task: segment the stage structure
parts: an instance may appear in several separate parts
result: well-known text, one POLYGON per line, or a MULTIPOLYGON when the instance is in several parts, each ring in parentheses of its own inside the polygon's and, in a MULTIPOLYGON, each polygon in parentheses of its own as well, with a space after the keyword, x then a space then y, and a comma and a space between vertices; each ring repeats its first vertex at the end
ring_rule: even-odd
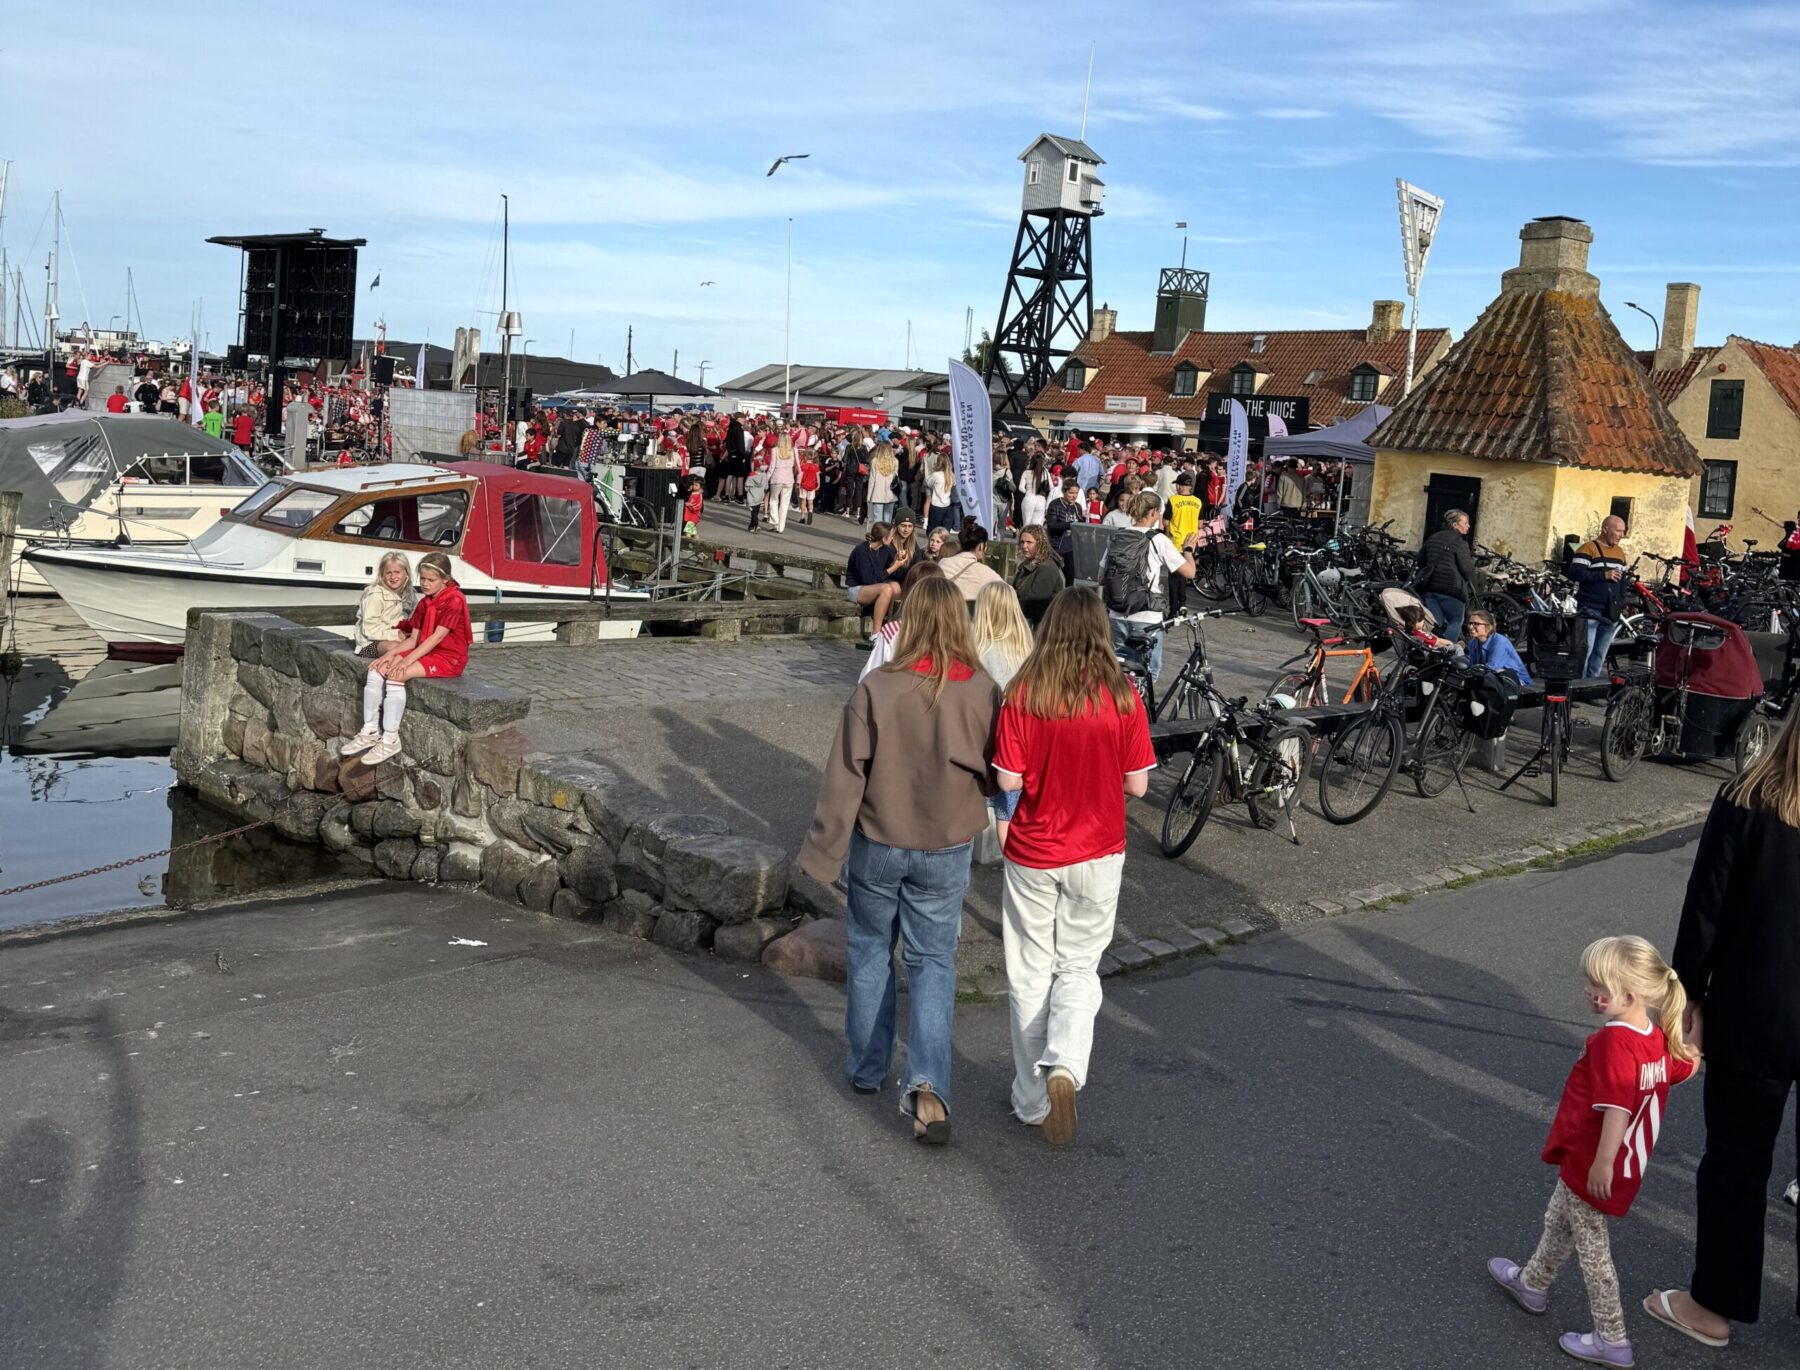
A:
POLYGON ((1101 215, 1104 186, 1095 173, 1102 160, 1084 141, 1043 134, 1019 158, 1025 165, 1022 212, 998 320, 984 376, 990 387, 996 374, 1004 382, 996 413, 1018 416, 1090 330, 1093 312, 1091 231, 1093 219, 1101 215))
POLYGON ((250 366, 268 372, 267 431, 279 436, 282 410, 279 397, 291 371, 319 369, 332 360, 347 363, 352 359, 357 278, 357 252, 366 239, 328 239, 321 228, 307 232, 208 238, 209 242, 243 250, 240 319, 241 343, 250 366))

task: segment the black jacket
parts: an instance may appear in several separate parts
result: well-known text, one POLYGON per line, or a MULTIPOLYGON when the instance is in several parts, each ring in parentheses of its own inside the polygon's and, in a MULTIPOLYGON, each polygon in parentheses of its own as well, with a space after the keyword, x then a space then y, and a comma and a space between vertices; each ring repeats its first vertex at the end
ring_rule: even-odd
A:
POLYGON ((1088 519, 1087 508, 1080 503, 1071 504, 1059 495, 1048 502, 1044 518, 1044 526, 1054 548, 1065 561, 1070 556, 1072 541, 1071 528, 1078 524, 1085 524, 1088 519))
POLYGON ((1449 528, 1443 528, 1426 539, 1422 547, 1415 589, 1420 593, 1434 593, 1466 601, 1472 593, 1475 568, 1472 551, 1466 538, 1449 528))
POLYGON ((1022 565, 1012 581, 1023 614, 1034 631, 1046 613, 1050 603, 1065 587, 1065 578, 1061 567, 1055 561, 1045 560, 1032 565, 1022 565))
POLYGON ((1800 830, 1782 823, 1770 808, 1745 809, 1721 795, 1714 802, 1700 839, 1671 962, 1691 1000, 1704 1004, 1703 1047, 1708 1058, 1728 1066, 1786 1079, 1800 1078, 1800 898, 1800 830))

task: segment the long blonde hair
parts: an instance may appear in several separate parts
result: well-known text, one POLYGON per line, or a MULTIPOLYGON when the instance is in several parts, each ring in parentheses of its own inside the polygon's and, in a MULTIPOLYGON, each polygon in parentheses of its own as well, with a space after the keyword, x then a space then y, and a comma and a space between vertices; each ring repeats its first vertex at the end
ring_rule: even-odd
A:
POLYGON ((1661 1027, 1671 1054, 1685 1061, 1699 1060, 1699 1052, 1683 1038, 1683 1021, 1688 999, 1680 980, 1651 943, 1640 937, 1628 935, 1602 938, 1590 944, 1582 954, 1582 970, 1587 980, 1615 996, 1630 992, 1642 1000, 1650 1017, 1661 1027))
POLYGON ((973 609, 973 635, 978 656, 984 656, 990 651, 997 653, 1006 664, 1006 675, 1009 680, 1033 649, 1033 639, 1030 627, 1023 614, 1016 591, 1005 582, 989 582, 978 591, 973 609))
POLYGON ((786 461, 791 461, 795 459, 795 451, 792 438, 788 430, 784 428, 779 433, 776 450, 777 458, 786 461))
POLYGON ((1741 775, 1728 784, 1725 793, 1730 801, 1743 808, 1765 807, 1773 810, 1781 822, 1792 827, 1800 827, 1800 710, 1793 710, 1762 756, 1741 775))
POLYGON ((373 583, 386 591, 385 572, 390 564, 397 563, 406 569, 407 575, 406 583, 398 593, 404 609, 410 613, 416 605, 418 598, 413 570, 406 556, 399 551, 389 551, 382 555, 378 563, 373 583))
POLYGON ((954 662, 973 670, 979 668, 979 660, 971 633, 967 606, 960 592, 942 575, 919 577, 908 589, 893 660, 880 669, 891 671, 912 671, 922 662, 930 662, 920 680, 930 688, 932 708, 938 703, 954 662))
POLYGON ((1113 650, 1106 612, 1098 595, 1090 589, 1070 587, 1060 592, 1051 602, 1038 631, 1035 646, 1007 687, 1006 700, 1029 713, 1047 719, 1067 718, 1095 711, 1103 698, 1109 698, 1121 717, 1128 717, 1139 705, 1138 697, 1123 676, 1113 650))
POLYGON ((869 462, 870 470, 884 477, 892 476, 898 470, 898 461, 890 444, 884 441, 879 441, 874 448, 869 462))

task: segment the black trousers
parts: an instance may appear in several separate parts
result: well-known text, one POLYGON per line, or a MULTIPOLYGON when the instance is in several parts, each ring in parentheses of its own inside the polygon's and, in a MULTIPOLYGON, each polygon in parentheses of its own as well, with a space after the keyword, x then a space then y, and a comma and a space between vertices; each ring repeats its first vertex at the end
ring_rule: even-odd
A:
MULTIPOLYGON (((1764 1238, 1773 1155, 1793 1081, 1718 1065, 1708 1060, 1704 1076, 1705 1150, 1697 1172, 1697 1221, 1695 1266, 1689 1293, 1702 1306, 1734 1322, 1754 1323, 1758 1319, 1764 1260, 1764 1238)), ((1796 1311, 1800 1313, 1800 1289, 1796 1289, 1796 1311)))

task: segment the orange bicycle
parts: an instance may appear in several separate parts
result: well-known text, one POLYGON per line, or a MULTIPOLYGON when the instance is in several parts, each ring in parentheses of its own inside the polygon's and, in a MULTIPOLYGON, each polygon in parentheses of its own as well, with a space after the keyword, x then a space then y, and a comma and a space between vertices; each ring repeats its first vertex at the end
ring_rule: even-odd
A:
POLYGON ((1311 644, 1307 651, 1283 663, 1283 673, 1268 690, 1269 695, 1285 695, 1295 700, 1295 707, 1312 707, 1334 703, 1351 704, 1372 702, 1380 688, 1381 676, 1372 648, 1379 639, 1353 638, 1341 629, 1333 637, 1325 634, 1338 627, 1328 618, 1303 618, 1299 624, 1309 632, 1311 644), (1348 685, 1339 698, 1327 676, 1328 663, 1339 658, 1354 668, 1348 685))

